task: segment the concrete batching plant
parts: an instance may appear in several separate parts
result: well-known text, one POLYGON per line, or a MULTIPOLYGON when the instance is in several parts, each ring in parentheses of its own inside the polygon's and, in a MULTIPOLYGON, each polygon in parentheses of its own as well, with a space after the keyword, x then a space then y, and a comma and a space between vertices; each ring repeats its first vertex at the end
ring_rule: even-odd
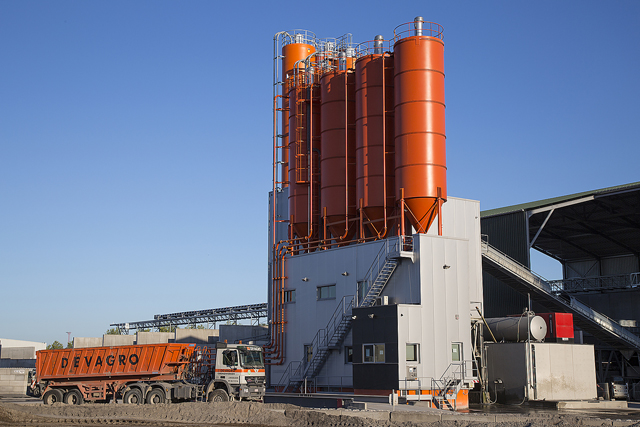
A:
MULTIPOLYGON (((439 408, 466 408, 469 403, 469 391, 480 381, 486 385, 489 377, 497 381, 504 373, 481 361, 487 353, 503 357, 507 349, 496 342, 489 352, 483 344, 483 309, 482 261, 490 247, 481 240, 479 202, 451 197, 447 195, 443 27, 419 17, 395 28, 391 40, 378 35, 371 41, 355 44, 350 34, 323 40, 305 29, 277 33, 274 38, 273 127, 273 188, 269 202, 269 311, 270 341, 265 350, 271 386, 280 391, 351 391, 362 394, 397 394, 406 399, 425 400, 439 408)), ((545 338, 544 320, 525 311, 519 318, 495 320, 503 329, 503 340, 527 341, 513 347, 512 353, 524 358, 513 366, 533 373, 535 353, 542 366, 545 355, 593 352, 593 347, 578 352, 553 349, 535 352, 530 341, 545 338)), ((507 383, 531 400, 549 398, 530 375, 507 383)), ((571 396, 554 386, 554 398, 595 398, 595 381, 577 392, 570 378, 571 396)), ((569 378, 552 366, 548 371, 549 378, 569 378)), ((504 387, 499 390, 504 396, 516 396, 504 387)))
POLYGON ((368 394, 389 394, 393 389, 461 408, 468 404, 467 393, 476 379, 471 324, 482 308, 479 203, 447 197, 446 182, 443 27, 419 18, 395 28, 391 41, 377 35, 373 41, 354 44, 349 34, 333 39, 320 39, 308 31, 281 32, 274 37, 274 180, 270 203, 270 287, 269 292, 271 339, 267 349, 272 387, 293 392, 306 386, 326 390, 346 389, 368 394))

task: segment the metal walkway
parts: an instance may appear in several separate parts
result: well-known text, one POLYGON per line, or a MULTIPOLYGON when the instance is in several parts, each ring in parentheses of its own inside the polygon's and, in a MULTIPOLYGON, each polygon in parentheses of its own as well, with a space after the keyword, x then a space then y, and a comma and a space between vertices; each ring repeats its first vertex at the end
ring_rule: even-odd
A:
POLYGON ((530 293, 531 299, 551 310, 573 313, 575 325, 602 341, 617 349, 623 350, 628 349, 640 350, 640 338, 627 330, 615 321, 580 302, 565 292, 554 290, 546 280, 532 272, 531 270, 485 242, 481 242, 483 272, 485 271, 521 293, 530 293))
POLYGON ((239 320, 251 319, 253 323, 258 324, 261 318, 267 318, 268 312, 268 307, 267 303, 256 304, 194 311, 155 315, 153 320, 124 323, 117 323, 109 325, 127 332, 132 329, 144 329, 155 328, 165 326, 190 325, 202 323, 216 323, 228 321, 235 322, 239 320))

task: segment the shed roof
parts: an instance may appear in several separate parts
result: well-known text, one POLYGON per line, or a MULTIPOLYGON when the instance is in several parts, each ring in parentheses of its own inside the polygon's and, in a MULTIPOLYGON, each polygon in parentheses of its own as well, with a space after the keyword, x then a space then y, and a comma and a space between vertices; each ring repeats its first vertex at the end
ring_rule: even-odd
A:
POLYGON ((632 183, 510 206, 481 212, 481 218, 488 218, 523 211, 527 213, 529 241, 532 247, 557 259, 564 261, 587 259, 598 259, 632 254, 636 256, 640 255, 640 182, 632 183))

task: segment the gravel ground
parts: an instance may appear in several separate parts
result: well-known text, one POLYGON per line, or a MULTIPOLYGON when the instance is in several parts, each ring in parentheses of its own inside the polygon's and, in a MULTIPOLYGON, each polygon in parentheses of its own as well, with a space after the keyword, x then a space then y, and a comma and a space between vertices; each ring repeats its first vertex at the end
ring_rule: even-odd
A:
POLYGON ((458 427, 487 426, 520 426, 524 427, 598 425, 640 426, 638 420, 616 420, 592 417, 582 414, 537 414, 533 416, 524 414, 465 414, 442 411, 364 411, 340 410, 313 410, 285 404, 268 404, 241 402, 209 403, 188 403, 155 405, 87 404, 76 406, 59 403, 52 405, 43 405, 39 403, 22 403, 0 402, 0 426, 74 426, 97 425, 150 426, 204 426, 239 425, 262 426, 370 426, 375 427, 398 426, 454 426, 458 427))

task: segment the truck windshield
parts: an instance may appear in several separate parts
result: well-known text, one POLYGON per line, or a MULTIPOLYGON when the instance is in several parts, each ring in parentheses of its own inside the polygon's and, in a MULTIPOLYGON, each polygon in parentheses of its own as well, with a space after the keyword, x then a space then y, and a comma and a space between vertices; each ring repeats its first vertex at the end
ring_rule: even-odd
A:
POLYGON ((261 351, 251 350, 240 350, 241 362, 242 366, 246 368, 264 368, 263 360, 263 356, 261 351))

